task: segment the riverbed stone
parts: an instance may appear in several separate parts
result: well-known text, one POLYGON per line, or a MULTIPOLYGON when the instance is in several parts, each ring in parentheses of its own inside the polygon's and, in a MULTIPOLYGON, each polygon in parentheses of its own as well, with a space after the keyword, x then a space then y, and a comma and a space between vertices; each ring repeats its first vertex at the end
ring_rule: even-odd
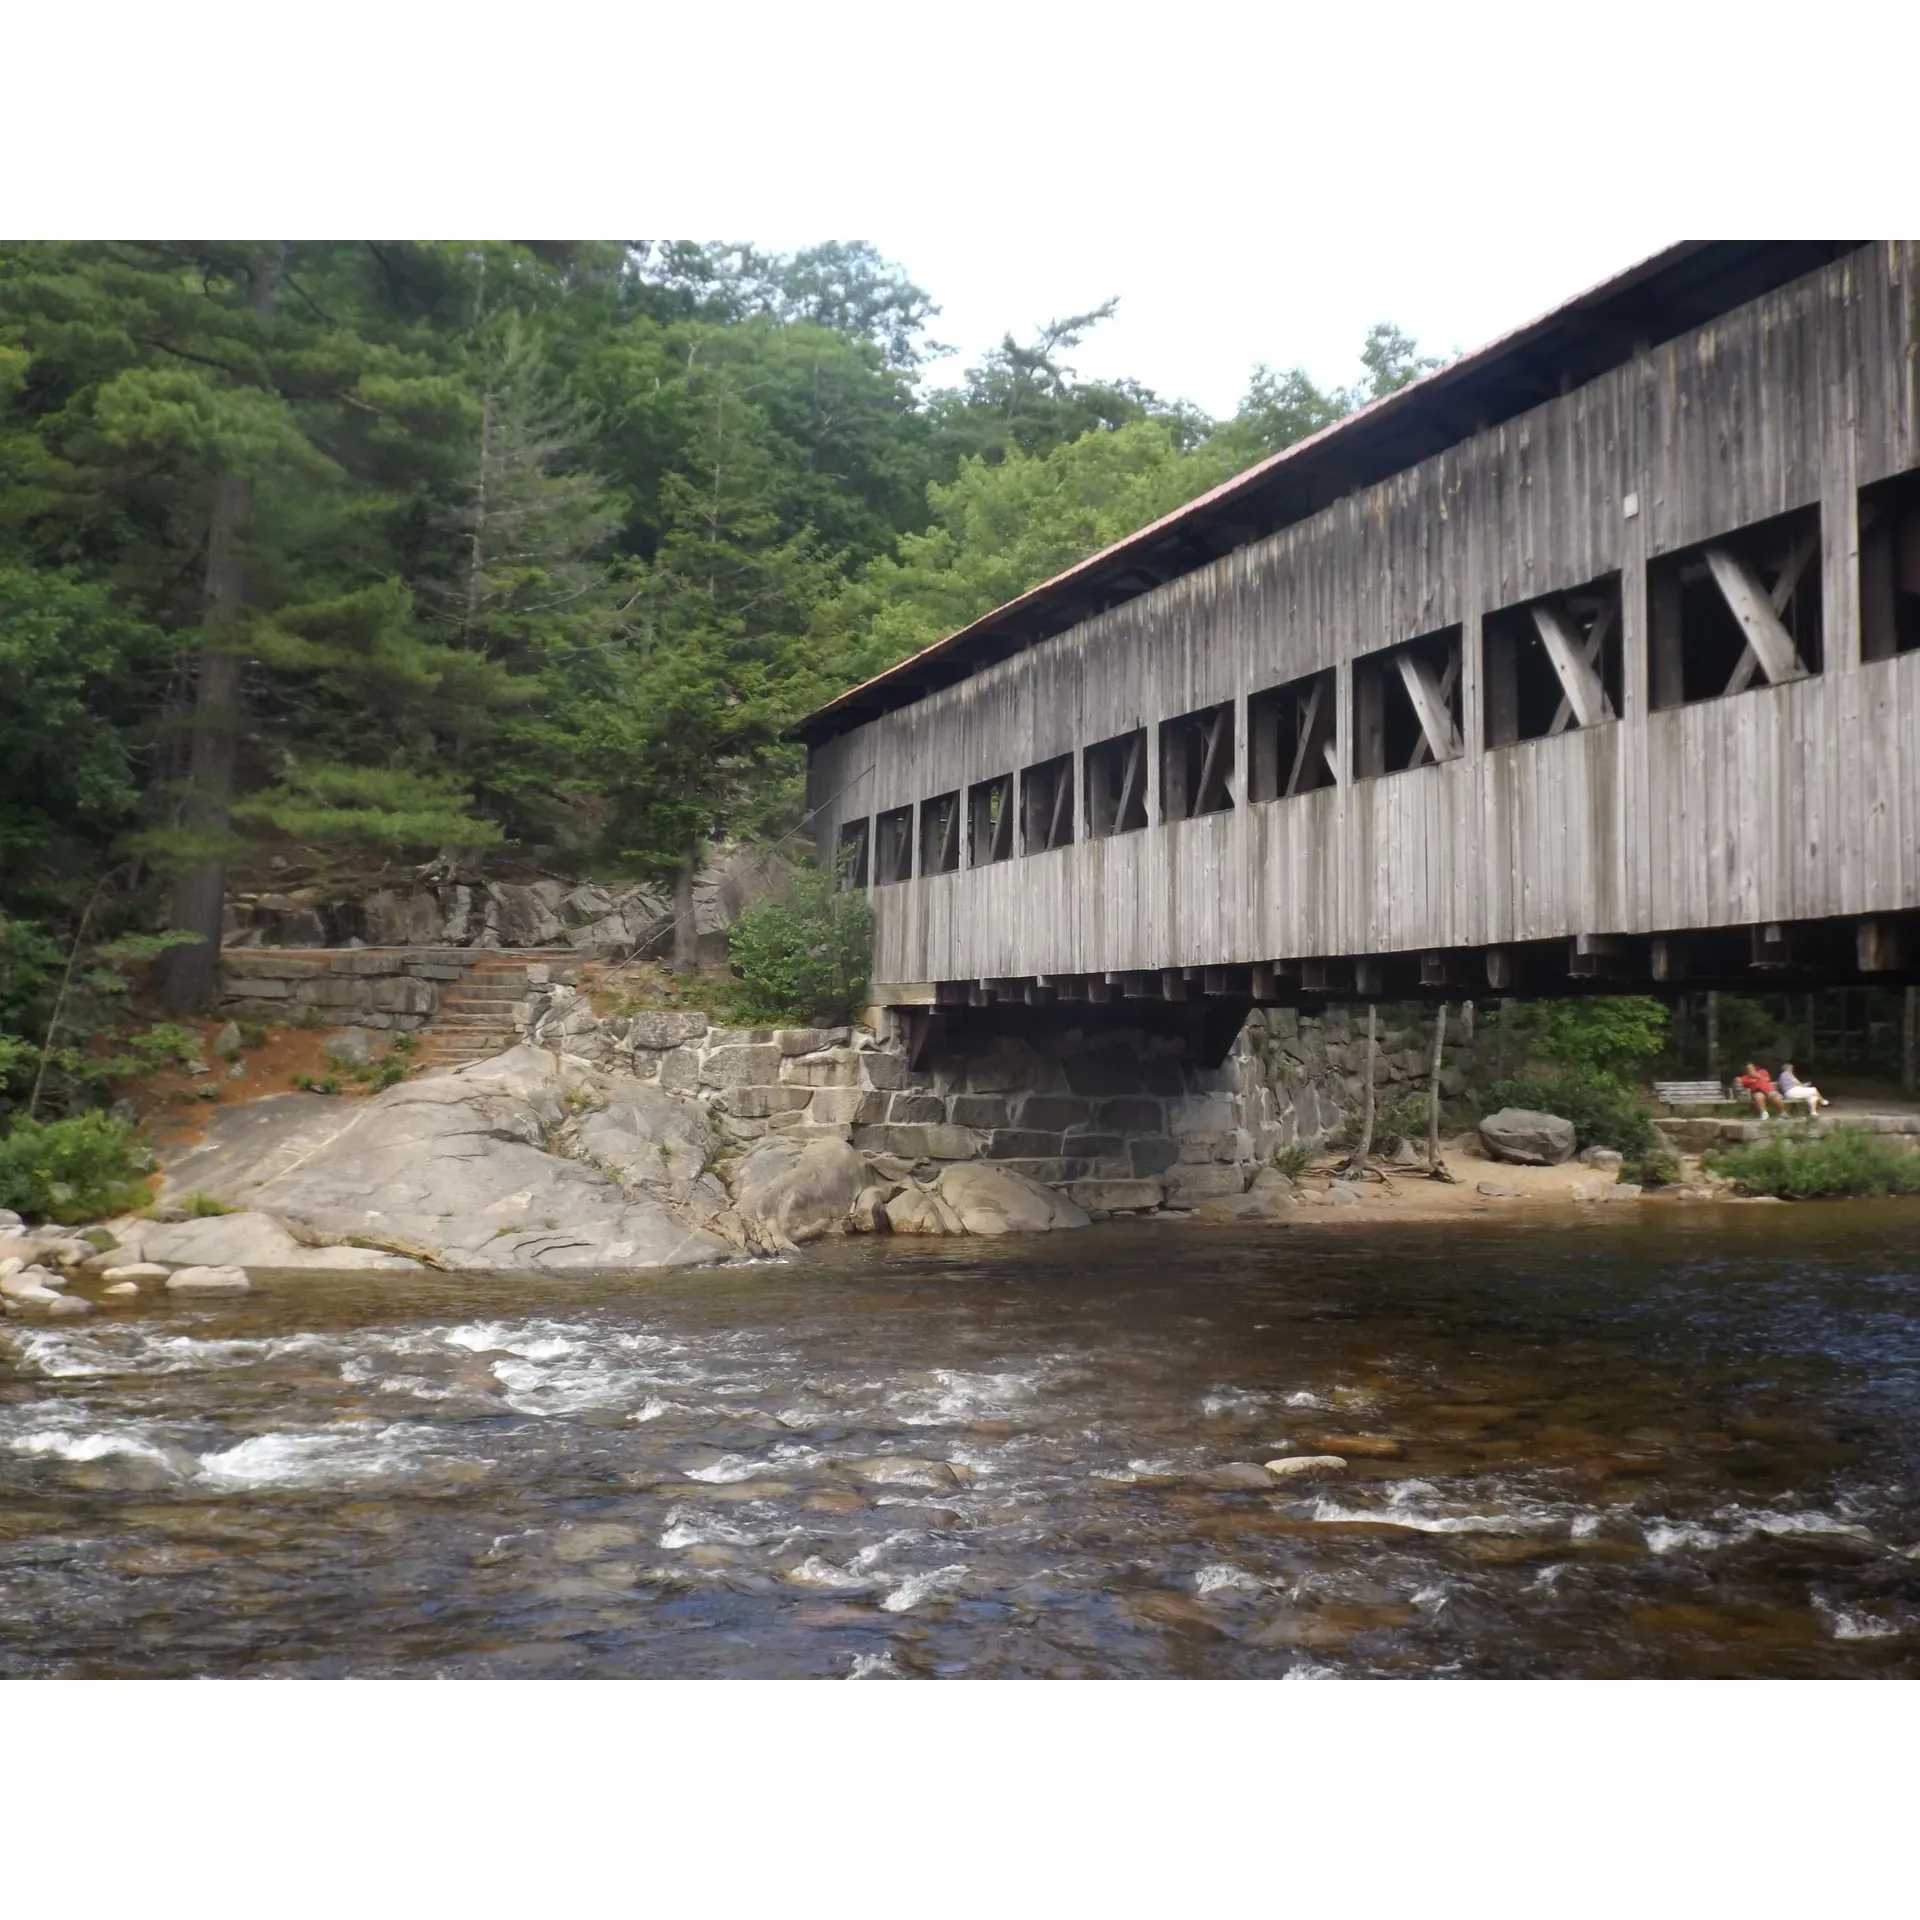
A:
POLYGON ((41 1294, 58 1291, 65 1283, 49 1269, 35 1265, 19 1265, 9 1262, 14 1270, 0 1274, 0 1296, 24 1300, 36 1300, 41 1294))
POLYGON ((1036 1182, 989 1163, 975 1162, 948 1165, 935 1182, 935 1193, 956 1215, 964 1232, 992 1236, 1013 1232, 1037 1232, 1081 1227, 1090 1223, 1080 1206, 1036 1182))
POLYGON ((1277 1481, 1305 1481, 1336 1476, 1348 1472, 1348 1463, 1342 1456, 1327 1453, 1288 1456, 1266 1461, 1265 1472, 1277 1481))
POLYGON ((1520 1198, 1520 1190, 1510 1185, 1491 1180, 1482 1180, 1476 1184, 1476 1193, 1491 1198, 1520 1198))
POLYGON ((138 1283, 145 1281, 164 1281, 171 1270, 158 1262, 143 1260, 107 1268, 100 1276, 109 1291, 130 1290, 137 1291, 138 1283))
POLYGON ((1479 1131, 1482 1144, 1495 1158, 1520 1164, 1559 1165, 1572 1158, 1576 1145, 1576 1132, 1572 1121, 1542 1111, 1507 1107, 1481 1120, 1479 1131))
POLYGON ((252 1290, 246 1273, 237 1265, 195 1265, 182 1268, 171 1275, 167 1282, 167 1289, 171 1293, 188 1296, 242 1294, 252 1290))

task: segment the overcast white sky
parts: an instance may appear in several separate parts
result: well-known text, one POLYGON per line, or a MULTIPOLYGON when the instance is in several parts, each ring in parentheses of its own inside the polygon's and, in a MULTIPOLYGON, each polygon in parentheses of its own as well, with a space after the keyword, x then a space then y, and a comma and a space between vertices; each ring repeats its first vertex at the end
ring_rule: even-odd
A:
MULTIPOLYGON (((1120 311, 1078 354, 1082 373, 1129 374, 1219 414, 1233 409, 1253 363, 1302 364, 1322 383, 1349 381, 1366 326, 1389 317, 1437 353, 1475 347, 1676 237, 1907 232, 1916 224, 1909 90, 1920 42, 1920 9, 1861 1, 1610 0, 1605 10, 1517 0, 1370 0, 1367 6, 1118 0, 817 0, 809 7, 736 0, 701 8, 466 0, 458 34, 430 0, 332 0, 324 18, 241 0, 177 0, 169 9, 100 0, 86 51, 85 100, 63 85, 13 87, 0 126, 0 232, 20 237, 152 234, 692 236, 791 248, 822 238, 872 238, 936 297, 960 367, 999 338, 1120 295, 1120 311)), ((53 74, 73 57, 71 11, 41 6, 8 23, 11 71, 53 74)))
POLYGON ((1196 276, 1177 271, 1163 256, 1096 240, 1063 248, 1051 240, 908 231, 870 236, 903 263, 944 309, 928 332, 959 351, 930 371, 930 380, 949 382, 1010 330, 1023 340, 1052 318, 1083 312, 1118 294, 1120 307, 1068 359, 1084 375, 1132 375, 1169 397, 1189 399, 1218 416, 1234 410, 1256 361, 1282 368, 1301 363, 1323 385, 1348 383, 1358 376, 1357 350, 1374 320, 1393 320, 1443 358, 1484 343, 1677 237, 1652 228, 1634 237, 1565 236, 1462 273, 1456 244, 1429 245, 1404 235, 1388 249, 1245 251, 1196 276))

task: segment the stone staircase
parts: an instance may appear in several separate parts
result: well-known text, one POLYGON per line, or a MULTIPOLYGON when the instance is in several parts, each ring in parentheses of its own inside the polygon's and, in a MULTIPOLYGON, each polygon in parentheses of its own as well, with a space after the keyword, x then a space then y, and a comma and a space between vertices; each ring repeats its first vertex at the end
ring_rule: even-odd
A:
POLYGON ((429 1067, 451 1068, 494 1055, 511 1047, 520 1039, 512 1020, 516 1006, 529 993, 528 968, 574 958, 570 952, 552 953, 521 950, 487 955, 442 991, 439 1006, 421 1034, 421 1062, 429 1067))

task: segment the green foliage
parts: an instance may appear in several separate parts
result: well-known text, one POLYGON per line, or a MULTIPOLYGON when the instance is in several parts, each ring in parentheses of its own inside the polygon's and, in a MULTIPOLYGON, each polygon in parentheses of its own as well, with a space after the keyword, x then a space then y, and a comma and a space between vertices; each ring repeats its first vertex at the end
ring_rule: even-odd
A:
POLYGON ((234 1213, 240 1210, 203 1192, 196 1191, 185 1195, 177 1204, 179 1209, 191 1217, 200 1218, 217 1217, 234 1213))
MULTIPOLYGON (((1376 1095, 1371 1150, 1375 1155, 1391 1155, 1405 1141, 1422 1142, 1426 1136, 1428 1105, 1425 1095, 1411 1095, 1396 1099, 1376 1095)), ((1348 1151, 1358 1145, 1364 1118, 1357 1109, 1327 1140, 1326 1148, 1336 1151, 1348 1151)))
POLYGON ((1682 1164, 1677 1153, 1663 1142, 1636 1154, 1625 1154, 1618 1175, 1619 1180, 1647 1187, 1656 1187, 1676 1183, 1681 1176, 1682 1164))
POLYGON ((1710 1170, 1736 1182, 1744 1193, 1796 1199, 1920 1193, 1920 1156, 1898 1152, 1872 1134, 1839 1126, 1827 1134, 1808 1138, 1788 1135, 1735 1149, 1709 1152, 1702 1158, 1710 1170))
POLYGON ((1668 1012, 1662 1001, 1646 996, 1594 996, 1564 1000, 1509 1003, 1497 1012, 1499 1038, 1523 1049, 1526 1057, 1583 1073, 1627 1077, 1641 1070, 1666 1044, 1668 1012))
POLYGON ((1611 1148, 1636 1159, 1663 1146, 1662 1137, 1628 1086, 1608 1075, 1585 1067, 1570 1067, 1558 1072, 1531 1072, 1491 1083, 1481 1096, 1481 1105, 1488 1113, 1507 1106, 1551 1113, 1573 1122, 1579 1148, 1594 1146, 1611 1148))
POLYGON ((1303 1174, 1323 1149, 1317 1145, 1297 1140, 1274 1151, 1270 1164, 1278 1171, 1290 1178, 1296 1178, 1303 1174))
POLYGON ((249 1051, 257 1051, 262 1049, 268 1044, 269 1036, 267 1027, 261 1023, 248 1021, 240 1023, 240 1031, 242 1046, 249 1051))
POLYGON ((0 1139, 0 1204, 33 1219, 73 1224, 144 1205, 147 1195, 138 1173, 138 1157, 129 1126, 96 1111, 44 1123, 20 1116, 0 1139))
POLYGON ((789 899, 764 901, 747 910, 733 926, 730 937, 732 967, 741 984, 741 1010, 757 1025, 843 1020, 858 1003, 869 981, 872 913, 864 892, 841 889, 829 873, 806 867, 795 874, 789 899))

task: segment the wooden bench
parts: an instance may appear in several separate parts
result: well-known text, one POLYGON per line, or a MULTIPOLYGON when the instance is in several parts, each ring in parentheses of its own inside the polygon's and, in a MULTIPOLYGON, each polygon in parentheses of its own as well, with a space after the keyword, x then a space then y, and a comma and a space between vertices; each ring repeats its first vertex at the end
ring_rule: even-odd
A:
POLYGON ((1669 1108, 1692 1106, 1697 1107, 1732 1103, 1734 1096, 1717 1081, 1655 1081, 1653 1088, 1655 1101, 1669 1108))

